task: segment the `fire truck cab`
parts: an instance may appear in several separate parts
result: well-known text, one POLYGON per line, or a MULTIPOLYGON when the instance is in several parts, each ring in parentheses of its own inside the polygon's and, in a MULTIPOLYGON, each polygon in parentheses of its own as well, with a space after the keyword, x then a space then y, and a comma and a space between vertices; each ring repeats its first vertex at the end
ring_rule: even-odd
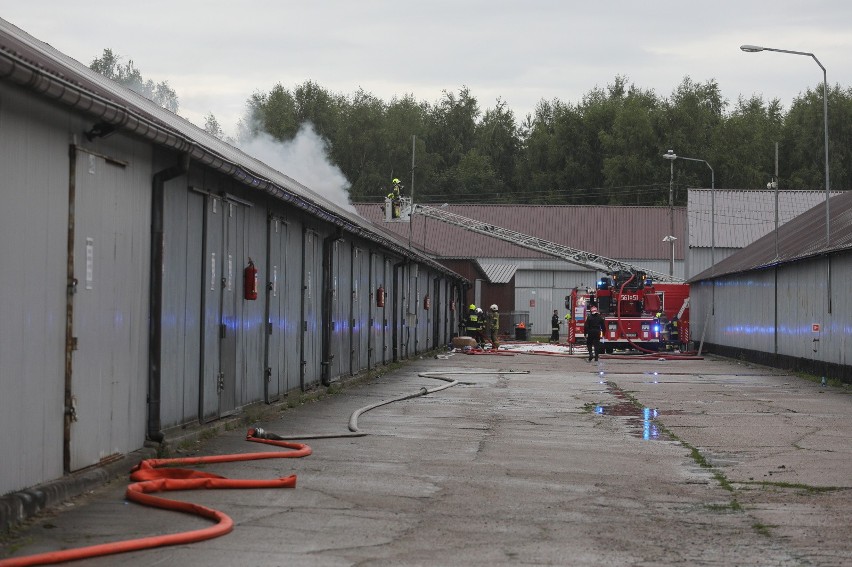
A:
POLYGON ((566 299, 565 305, 571 315, 568 332, 568 343, 573 344, 585 344, 584 324, 590 307, 596 305, 607 323, 603 338, 605 351, 610 354, 616 349, 635 349, 647 351, 674 350, 682 349, 689 341, 689 285, 682 283, 655 283, 643 273, 621 271, 601 278, 594 289, 576 287, 566 299))

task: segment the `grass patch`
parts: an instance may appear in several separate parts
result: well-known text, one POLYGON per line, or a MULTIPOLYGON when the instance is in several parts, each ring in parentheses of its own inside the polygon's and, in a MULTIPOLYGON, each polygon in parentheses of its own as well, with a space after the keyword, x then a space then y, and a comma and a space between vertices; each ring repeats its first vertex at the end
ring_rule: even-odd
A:
POLYGON ((770 526, 760 523, 752 523, 752 529, 759 534, 766 537, 770 537, 771 533, 770 532, 770 526))
POLYGON ((798 483, 777 482, 767 481, 744 481, 739 484, 760 486, 767 488, 771 487, 775 488, 795 490, 806 492, 811 494, 826 493, 836 491, 847 490, 847 487, 822 487, 798 483))

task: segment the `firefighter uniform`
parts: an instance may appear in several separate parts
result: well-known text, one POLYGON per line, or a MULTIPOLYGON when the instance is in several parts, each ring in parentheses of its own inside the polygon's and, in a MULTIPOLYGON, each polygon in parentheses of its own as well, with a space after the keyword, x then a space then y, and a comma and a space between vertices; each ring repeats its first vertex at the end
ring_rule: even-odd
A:
POLYGON ((499 313, 497 304, 491 305, 488 317, 488 326, 492 345, 492 349, 496 350, 499 346, 498 340, 497 340, 499 332, 499 313))
POLYGON ((480 324, 476 306, 471 303, 467 316, 465 326, 465 331, 467 335, 476 339, 479 334, 480 324))
POLYGON ((597 306, 590 309, 591 313, 586 319, 584 323, 584 334, 585 332, 588 351, 588 361, 591 362, 593 358, 597 361, 601 350, 601 337, 605 329, 605 320, 598 312, 597 306))
POLYGON ((559 343, 559 326, 561 325, 561 321, 558 315, 558 311, 554 309, 551 321, 551 333, 550 342, 559 343))

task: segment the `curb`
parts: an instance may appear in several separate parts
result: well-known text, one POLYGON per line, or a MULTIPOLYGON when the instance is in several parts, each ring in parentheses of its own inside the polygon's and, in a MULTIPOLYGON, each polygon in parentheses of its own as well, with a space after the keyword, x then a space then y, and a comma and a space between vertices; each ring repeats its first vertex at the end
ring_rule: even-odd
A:
POLYGON ((156 449, 145 447, 128 454, 117 460, 104 465, 99 465, 23 490, 10 493, 0 497, 0 534, 8 532, 15 526, 37 515, 43 511, 84 493, 102 486, 119 477, 127 475, 132 467, 143 459, 156 457, 156 449))

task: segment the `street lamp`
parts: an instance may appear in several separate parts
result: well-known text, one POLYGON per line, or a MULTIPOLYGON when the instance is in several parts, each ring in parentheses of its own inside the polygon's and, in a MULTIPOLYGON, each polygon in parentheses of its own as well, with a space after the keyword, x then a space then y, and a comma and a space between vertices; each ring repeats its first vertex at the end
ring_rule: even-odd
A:
POLYGON ((769 51, 806 56, 812 57, 822 70, 824 75, 823 86, 824 112, 824 136, 825 158, 825 189, 826 193, 825 197, 826 201, 825 205, 826 227, 826 249, 830 246, 829 203, 830 190, 829 173, 828 121, 827 92, 827 76, 825 68, 813 53, 787 50, 766 47, 751 45, 742 45, 740 48, 742 51, 752 53, 764 51, 769 51))
POLYGON ((674 247, 674 243, 678 238, 672 235, 668 235, 663 238, 662 242, 669 242, 671 246, 671 254, 670 273, 673 277, 673 270, 675 254, 674 247))
MULTIPOLYGON (((674 232, 673 200, 673 163, 676 158, 677 160, 677 155, 670 149, 662 156, 670 161, 670 189, 669 196, 670 218, 670 233, 674 232)), ((674 245, 672 240, 672 260, 670 266, 670 276, 673 277, 674 261, 674 245)))
POLYGON ((711 265, 715 267, 715 177, 713 168, 706 160, 681 156, 675 155, 670 151, 662 157, 664 157, 673 161, 679 159, 705 163, 711 172, 711 265))

